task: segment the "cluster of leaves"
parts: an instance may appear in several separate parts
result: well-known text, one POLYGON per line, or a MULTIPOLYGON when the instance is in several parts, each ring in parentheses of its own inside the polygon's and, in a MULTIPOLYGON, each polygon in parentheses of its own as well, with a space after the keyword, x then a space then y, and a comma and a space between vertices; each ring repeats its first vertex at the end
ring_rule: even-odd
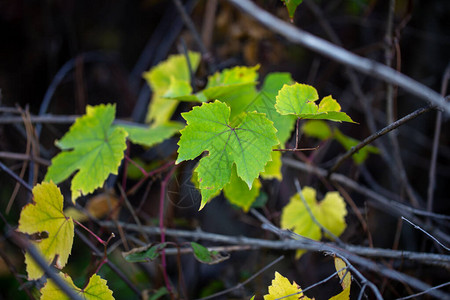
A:
MULTIPOLYGON (((287 142, 298 119, 330 120, 337 122, 354 122, 349 116, 341 111, 340 105, 330 96, 324 97, 319 104, 315 103, 319 98, 316 90, 309 85, 294 83, 289 73, 272 73, 267 75, 260 90, 256 89, 259 66, 226 69, 209 76, 205 88, 194 93, 191 84, 191 72, 195 72, 200 62, 199 53, 189 52, 187 56, 175 54, 143 75, 153 90, 153 96, 147 119, 150 125, 142 126, 114 123, 116 106, 109 104, 87 106, 86 115, 78 118, 65 135, 55 143, 62 151, 54 157, 43 182, 33 190, 35 203, 23 208, 18 231, 30 234, 45 232, 49 236, 36 244, 50 265, 55 260, 56 267, 63 268, 67 262, 73 240, 73 222, 71 217, 63 212, 62 197, 56 185, 72 176, 71 183, 72 202, 82 195, 90 194, 103 185, 110 174, 117 174, 127 146, 126 140, 149 148, 180 132, 177 164, 201 156, 192 177, 202 196, 200 208, 222 191, 229 201, 247 211, 258 197, 261 186, 260 178, 281 180, 281 154, 280 150, 287 142), (186 125, 170 120, 180 100, 202 104, 183 114, 186 125)), ((321 231, 306 212, 306 202, 318 222, 337 236, 345 229, 345 205, 337 192, 329 193, 321 203, 316 202, 314 189, 304 188, 305 200, 302 204, 297 194, 283 211, 281 225, 313 239, 320 239, 321 231)), ((153 260, 159 256, 159 252, 166 247, 166 243, 159 244, 124 255, 126 260, 132 262, 153 260)), ((226 259, 194 242, 191 246, 197 259, 206 263, 214 263, 226 259)), ((43 273, 26 254, 27 271, 30 279, 40 278, 43 273)), ((49 283, 43 293, 55 293, 55 287, 49 283)), ((310 122, 303 128, 306 133, 314 132, 310 122)), ((103 281, 94 275, 90 280, 96 284, 103 281)), ((67 274, 61 274, 62 278, 73 285, 67 274)), ((91 290, 89 285, 79 292, 86 293, 91 290)), ((326 140, 331 134, 317 134, 326 140)), ((333 135, 339 140, 339 134, 336 128, 333 135)))

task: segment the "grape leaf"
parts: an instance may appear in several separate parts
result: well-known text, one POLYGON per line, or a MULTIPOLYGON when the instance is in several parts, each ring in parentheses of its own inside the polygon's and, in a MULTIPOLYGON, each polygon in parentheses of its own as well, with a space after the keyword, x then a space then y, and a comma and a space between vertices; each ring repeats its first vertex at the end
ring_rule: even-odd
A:
POLYGON ((297 8, 303 1, 304 0, 282 0, 280 1, 284 2, 287 8, 289 15, 289 16, 291 20, 292 21, 295 12, 297 8))
MULTIPOLYGON (((102 279, 99 275, 95 274, 91 276, 87 285, 85 288, 81 289, 74 285, 72 278, 68 275, 63 273, 59 273, 58 277, 59 276, 73 289, 75 293, 79 294, 83 299, 90 300, 112 300, 114 299, 112 291, 108 288, 106 280, 102 279)), ((48 279, 46 284, 40 291, 42 295, 40 300, 56 300, 54 299, 62 300, 71 299, 50 279, 48 279)))
POLYGON ((284 85, 277 95, 275 107, 280 114, 285 115, 294 115, 302 119, 324 119, 337 122, 343 122, 341 121, 356 123, 345 113, 340 111, 341 108, 337 101, 330 96, 323 98, 317 106, 314 101, 318 100, 318 95, 316 90, 314 87, 304 84, 296 83, 292 85, 284 85))
POLYGON ((299 285, 295 283, 295 281, 291 284, 288 279, 277 272, 275 272, 275 279, 272 280, 272 285, 268 287, 269 294, 264 295, 264 300, 273 300, 277 299, 296 300, 301 299, 308 300, 312 300, 302 293, 299 285))
POLYGON ((208 151, 209 155, 201 159, 196 169, 199 185, 202 195, 202 208, 210 197, 219 191, 230 181, 232 166, 236 164, 237 175, 251 188, 254 181, 270 159, 273 146, 278 144, 273 123, 262 114, 253 112, 243 115, 241 119, 229 123, 230 109, 226 104, 216 100, 212 103, 205 103, 198 107, 194 107, 192 111, 182 114, 188 125, 182 130, 179 144, 177 163, 195 158, 203 152, 208 151))
POLYGON ((128 137, 131 142, 147 147, 151 147, 161 142, 170 137, 176 133, 184 127, 184 124, 177 122, 168 122, 163 124, 157 125, 153 125, 149 127, 144 127, 132 125, 123 125, 117 126, 124 129, 128 133, 128 137))
MULTIPOLYGON (((357 152, 356 153, 352 155, 352 158, 356 164, 360 165, 361 164, 365 161, 370 153, 374 154, 378 154, 381 152, 378 148, 371 145, 366 145, 357 152)), ((337 141, 348 151, 349 150, 353 147, 360 143, 360 141, 356 139, 349 137, 345 135, 340 131, 336 128, 334 130, 334 136, 337 141)))
MULTIPOLYGON (((23 233, 30 234, 41 233, 46 232, 48 237, 38 241, 31 241, 43 256, 49 265, 53 262, 56 256, 56 267, 60 269, 66 265, 69 256, 71 252, 74 235, 74 226, 72 218, 66 217, 63 211, 63 197, 58 187, 52 182, 44 182, 35 186, 32 191, 34 202, 25 206, 22 210, 20 216, 18 230, 23 233)), ((45 273, 35 262, 27 252, 25 255, 25 262, 29 280, 38 279, 45 273)))
POLYGON ((244 210, 244 212, 248 212, 253 203, 258 195, 261 187, 261 184, 258 178, 255 179, 252 185, 251 189, 249 189, 248 185, 237 175, 235 166, 233 166, 230 182, 225 185, 223 189, 225 197, 227 198, 229 202, 236 205, 244 210))
POLYGON ((160 255, 160 250, 166 247, 168 243, 160 243, 152 245, 133 249, 130 251, 121 253, 127 262, 135 263, 136 262, 147 262, 152 261, 159 257, 160 255))
MULTIPOLYGON (((194 94, 189 94, 190 92, 183 95, 172 93, 168 96, 177 100, 186 101, 206 102, 209 100, 219 100, 228 104, 232 110, 232 114, 239 114, 256 93, 255 85, 257 84, 259 65, 253 67, 239 66, 229 69, 225 69, 210 76, 209 75, 207 86, 201 91, 194 94)), ((181 93, 182 88, 178 86, 178 91, 181 93)))
MULTIPOLYGON (((163 124, 169 121, 178 104, 178 101, 168 99, 164 96, 177 96, 180 94, 190 93, 191 91, 190 83, 191 77, 187 60, 185 55, 181 54, 177 55, 172 55, 166 60, 160 63, 149 71, 143 74, 144 78, 150 86, 153 92, 152 98, 146 118, 147 122, 151 122, 155 125, 163 124)), ((189 51, 188 54, 189 61, 193 72, 196 71, 200 62, 200 54, 198 53, 189 51)))
POLYGON ((338 272, 339 279, 341 280, 341 285, 343 289, 343 291, 336 295, 330 298, 329 300, 349 300, 350 298, 351 273, 346 269, 343 269, 347 267, 345 263, 341 258, 335 256, 334 261, 335 267, 337 272, 338 272))
POLYGON ((52 180, 57 184, 63 181, 76 171, 79 170, 72 179, 71 187, 73 203, 82 194, 86 195, 93 192, 97 188, 101 187, 110 174, 117 174, 121 162, 124 156, 124 151, 126 148, 126 131, 121 128, 111 126, 115 116, 115 105, 106 104, 102 104, 94 107, 88 105, 86 115, 78 118, 65 135, 56 144, 62 151, 57 156, 52 159, 52 164, 48 169, 44 181, 52 180))
POLYGON ((210 265, 219 263, 229 258, 231 256, 229 255, 223 255, 217 251, 213 250, 209 250, 205 247, 197 243, 193 242, 190 242, 195 257, 199 262, 208 264, 210 265))
POLYGON ((289 73, 271 73, 266 76, 262 87, 258 94, 253 99, 246 110, 247 111, 251 111, 255 110, 261 113, 265 113, 268 119, 274 122, 274 125, 277 130, 277 136, 281 144, 284 145, 289 138, 294 127, 296 117, 291 115, 283 116, 275 109, 276 97, 279 91, 285 84, 289 84, 293 81, 289 73))
MULTIPOLYGON (((347 213, 345 202, 338 192, 328 192, 320 203, 316 201, 316 190, 307 186, 302 189, 303 195, 313 215, 318 222, 336 236, 340 236, 346 227, 345 217, 347 213)), ((299 195, 298 193, 291 197, 290 202, 283 208, 281 218, 281 228, 290 229, 296 233, 305 237, 315 240, 320 240, 322 235, 320 227, 314 222, 299 195)), ((300 250, 297 253, 297 258, 306 251, 300 250)))

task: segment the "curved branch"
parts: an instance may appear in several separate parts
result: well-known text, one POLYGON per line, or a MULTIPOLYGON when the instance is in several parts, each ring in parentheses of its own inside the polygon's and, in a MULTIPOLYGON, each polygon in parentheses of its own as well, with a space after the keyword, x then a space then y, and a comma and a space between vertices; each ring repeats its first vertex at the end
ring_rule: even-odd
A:
POLYGON ((321 54, 331 59, 353 68, 368 75, 376 77, 386 82, 397 85, 412 94, 417 96, 438 107, 450 116, 450 106, 441 95, 433 90, 409 77, 395 70, 373 60, 356 55, 345 49, 313 35, 277 18, 256 5, 249 0, 227 0, 233 5, 246 13, 271 30, 283 36, 287 39, 294 43, 299 44, 311 50, 321 54))

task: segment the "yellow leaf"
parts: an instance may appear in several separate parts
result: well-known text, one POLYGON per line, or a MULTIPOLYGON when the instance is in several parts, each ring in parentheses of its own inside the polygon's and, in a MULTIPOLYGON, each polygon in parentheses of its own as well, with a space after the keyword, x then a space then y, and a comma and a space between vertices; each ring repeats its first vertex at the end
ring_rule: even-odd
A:
POLYGON ((277 272, 275 272, 275 278, 272 282, 272 285, 268 287, 269 294, 264 295, 264 300, 274 300, 280 298, 287 300, 295 300, 299 299, 312 300, 306 296, 301 292, 301 288, 293 281, 292 285, 288 279, 277 272), (289 295, 292 296, 285 297, 289 295))
MULTIPOLYGON (((60 269, 65 266, 71 251, 74 235, 74 227, 73 220, 63 214, 63 197, 58 187, 52 182, 44 182, 33 187, 33 194, 34 202, 25 206, 22 210, 19 221, 18 231, 28 234, 40 234, 45 233, 46 238, 32 242, 43 256, 50 266, 56 256, 56 267, 60 269)), ((43 271, 35 262, 27 252, 25 255, 25 262, 29 280, 38 279, 43 275, 43 271)))
POLYGON ((349 269, 343 269, 347 267, 345 263, 341 258, 337 257, 335 257, 334 260, 335 267, 338 272, 338 275, 341 281, 341 285, 344 290, 351 285, 351 273, 347 270, 349 269), (345 275, 345 279, 344 277, 345 275))
MULTIPOLYGON (((108 288, 106 280, 95 274, 91 277, 88 284, 85 288, 81 289, 74 285, 73 281, 69 275, 63 273, 59 273, 59 276, 73 289, 75 293, 79 294, 83 299, 90 300, 113 300, 112 291, 108 288)), ((63 300, 70 299, 52 280, 48 279, 48 280, 44 287, 40 291, 42 295, 40 300, 63 300)))
MULTIPOLYGON (((316 196, 316 190, 307 186, 303 188, 302 193, 312 213, 318 222, 336 236, 340 236, 346 227, 345 218, 347 212, 343 198, 336 192, 330 192, 326 194, 323 201, 317 203, 316 196)), ((320 240, 322 236, 321 229, 313 220, 311 216, 298 193, 291 197, 290 201, 283 209, 281 217, 281 227, 285 229, 289 229, 302 236, 315 240, 320 240)), ((297 250, 297 259, 306 251, 303 250, 297 250)))
POLYGON ((330 298, 329 300, 349 300, 350 298, 350 286, 349 286, 343 290, 343 291, 336 295, 330 298))

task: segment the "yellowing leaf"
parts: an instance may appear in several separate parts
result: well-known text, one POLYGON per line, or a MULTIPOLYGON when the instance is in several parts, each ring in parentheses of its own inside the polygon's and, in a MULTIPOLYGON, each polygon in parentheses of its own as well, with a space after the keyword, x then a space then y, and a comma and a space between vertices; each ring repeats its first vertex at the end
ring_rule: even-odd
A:
POLYGON ((268 287, 269 294, 264 295, 264 300, 273 300, 277 299, 282 298, 286 300, 299 300, 297 299, 312 300, 303 294, 299 285, 294 282, 291 284, 288 279, 277 272, 275 272, 275 278, 276 279, 272 280, 272 285, 268 287), (285 297, 289 295, 292 296, 285 297))
MULTIPOLYGON (((73 289, 75 293, 79 294, 83 299, 90 300, 112 300, 114 299, 112 291, 108 288, 106 280, 102 279, 99 275, 95 274, 91 276, 87 285, 85 288, 81 289, 74 285, 73 281, 69 275, 63 273, 59 273, 59 276, 73 289)), ((40 291, 42 295, 40 300, 71 300, 51 279, 48 279, 46 284, 40 291)))
MULTIPOLYGON (((190 93, 191 89, 190 84, 191 75, 189 71, 188 63, 185 55, 181 54, 177 55, 172 55, 166 60, 160 63, 149 71, 144 73, 143 76, 150 86, 153 93, 146 120, 153 123, 155 125, 163 124, 169 121, 179 102, 175 100, 168 99, 163 97, 170 96, 178 96, 179 94, 190 93)), ((200 54, 198 53, 189 51, 188 54, 189 61, 193 71, 196 71, 200 62, 200 54)))
POLYGON ((336 295, 330 298, 329 300, 349 300, 350 298, 350 286, 349 286, 343 290, 343 291, 336 295))
POLYGON ((115 116, 115 105, 108 104, 106 105, 102 104, 94 107, 88 105, 86 115, 78 118, 67 133, 56 144, 62 151, 57 156, 52 159, 52 164, 49 168, 45 177, 45 181, 53 180, 56 184, 66 179, 75 172, 79 170, 72 179, 71 187, 73 203, 82 194, 86 195, 101 187, 110 174, 117 174, 119 166, 124 156, 124 151, 126 148, 126 139, 127 133, 121 128, 111 126, 115 116))
MULTIPOLYGON (((304 187, 302 191, 304 197, 312 213, 318 222, 336 236, 340 236, 346 227, 345 217, 347 213, 345 202, 338 192, 328 192, 320 203, 316 201, 316 190, 310 187, 304 187)), ((310 215, 299 194, 295 194, 291 198, 289 203, 283 209, 281 217, 281 228, 290 229, 300 235, 319 241, 322 235, 320 227, 314 222, 310 215)), ((297 256, 301 255, 305 251, 299 251, 297 256)))
MULTIPOLYGON (((32 234, 46 232, 48 237, 41 240, 32 242, 43 256, 49 266, 57 256, 56 267, 60 269, 66 265, 69 256, 71 252, 74 234, 74 227, 72 219, 64 215, 63 210, 63 198, 60 191, 53 182, 44 182, 33 187, 33 196, 34 202, 25 206, 22 210, 19 221, 18 231, 28 234, 32 234)), ((25 260, 28 277, 31 280, 40 278, 44 272, 26 252, 25 260)))
POLYGON ((334 261, 335 267, 339 277, 341 281, 341 285, 343 289, 345 289, 351 285, 351 274, 346 267, 348 267, 347 266, 344 261, 340 258, 336 256, 335 255, 334 261), (345 275, 345 279, 344 277, 345 275))

